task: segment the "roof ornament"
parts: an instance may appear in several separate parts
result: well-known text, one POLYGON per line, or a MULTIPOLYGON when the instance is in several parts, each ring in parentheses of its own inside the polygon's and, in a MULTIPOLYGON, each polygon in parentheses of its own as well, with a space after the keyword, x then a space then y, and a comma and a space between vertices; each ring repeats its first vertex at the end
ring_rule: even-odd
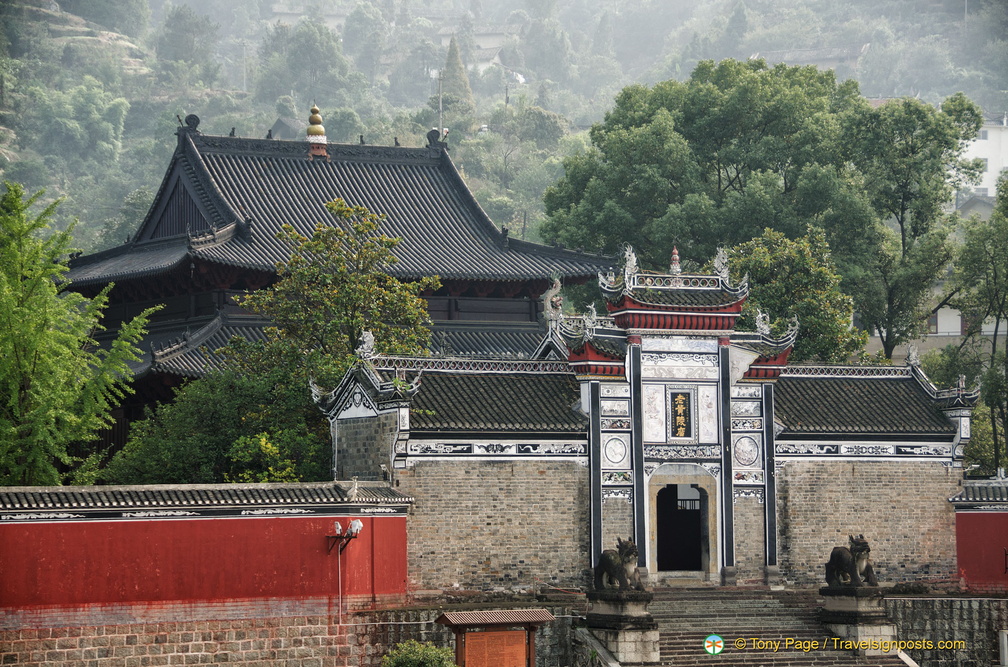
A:
POLYGON ((327 147, 328 143, 319 108, 314 103, 310 111, 309 124, 306 131, 308 145, 309 143, 308 159, 312 160, 316 157, 324 158, 329 161, 329 157, 327 147))
POLYGON ((800 327, 799 319, 797 315, 794 315, 789 322, 788 329, 788 336, 797 335, 800 327))
POLYGON ((756 331, 762 336, 769 337, 771 334, 770 320, 769 315, 760 309, 758 309, 755 321, 756 331))
POLYGON ((585 329, 586 336, 598 326, 598 316, 594 303, 590 303, 587 308, 588 312, 583 316, 585 329))
POLYGON ((633 278, 639 273, 639 267, 637 257, 631 245, 627 243, 624 247, 624 291, 630 290, 633 282, 633 278))
POLYGON ((674 245, 671 258, 670 273, 673 275, 677 275, 681 274, 681 268, 679 254, 676 246, 674 245))
POLYGON ((727 253, 723 247, 719 247, 716 252, 714 263, 714 268, 718 276, 727 282, 729 278, 729 266, 727 253))
POLYGON ((194 114, 190 114, 185 117, 185 123, 189 131, 196 132, 198 127, 200 123, 200 118, 194 114))
POLYGON ((908 366, 915 367, 920 366, 921 362, 918 347, 912 344, 907 344, 907 351, 906 362, 908 366))
POLYGON ((355 351, 355 354, 362 359, 372 359, 375 355, 374 344, 375 340, 372 331, 364 330, 361 335, 361 340, 360 344, 355 351))
POLYGON ((563 317, 563 298, 560 293, 562 288, 559 278, 554 277, 552 284, 544 293, 542 299, 544 307, 544 316, 550 329, 555 328, 558 323, 563 317))

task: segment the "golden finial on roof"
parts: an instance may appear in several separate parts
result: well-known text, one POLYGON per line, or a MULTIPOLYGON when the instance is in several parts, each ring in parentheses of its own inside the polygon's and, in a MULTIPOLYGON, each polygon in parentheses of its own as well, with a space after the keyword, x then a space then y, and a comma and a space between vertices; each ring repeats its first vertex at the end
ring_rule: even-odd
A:
POLYGON ((325 137, 325 130, 322 124, 322 119, 319 108, 314 103, 310 111, 309 124, 307 128, 307 133, 308 137, 325 137))

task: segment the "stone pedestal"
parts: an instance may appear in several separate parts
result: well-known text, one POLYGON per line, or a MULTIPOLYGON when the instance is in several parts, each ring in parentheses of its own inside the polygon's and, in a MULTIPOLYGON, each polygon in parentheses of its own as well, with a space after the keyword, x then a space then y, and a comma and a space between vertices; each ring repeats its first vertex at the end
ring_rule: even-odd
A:
POLYGON ((721 582, 722 586, 736 586, 737 580, 737 568, 733 566, 724 566, 721 571, 721 582))
MULTIPOLYGON (((896 637, 896 626, 886 617, 883 592, 877 587, 844 588, 840 587, 824 587, 818 591, 824 598, 824 605, 820 612, 820 621, 840 639, 851 643, 851 649, 862 655, 885 655, 879 644, 884 641, 893 641, 896 637)), ((846 647, 842 643, 840 648, 846 647)))
POLYGON ((660 660, 658 625, 646 608, 653 598, 651 593, 644 591, 621 591, 613 589, 591 591, 586 595, 590 605, 586 618, 587 627, 606 647, 624 667, 631 666, 658 665, 660 660))

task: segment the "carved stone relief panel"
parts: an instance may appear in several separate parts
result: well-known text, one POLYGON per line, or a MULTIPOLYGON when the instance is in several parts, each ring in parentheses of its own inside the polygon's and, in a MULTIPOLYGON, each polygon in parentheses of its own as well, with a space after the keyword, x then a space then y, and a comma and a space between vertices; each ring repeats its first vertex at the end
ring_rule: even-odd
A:
POLYGON ((700 385, 697 389, 697 404, 699 436, 699 441, 705 443, 713 443, 718 441, 717 387, 713 385, 700 385))
POLYGON ((666 430, 666 414, 665 391, 664 385, 646 384, 643 387, 643 437, 646 442, 665 442, 667 437, 666 430))

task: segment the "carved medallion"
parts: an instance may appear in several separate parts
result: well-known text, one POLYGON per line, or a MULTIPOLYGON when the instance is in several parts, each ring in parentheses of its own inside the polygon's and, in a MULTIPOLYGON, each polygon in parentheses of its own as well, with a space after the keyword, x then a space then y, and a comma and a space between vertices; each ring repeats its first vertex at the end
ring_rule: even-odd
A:
POLYGON ((734 459, 736 463, 741 466, 752 466, 758 461, 760 450, 758 443, 752 438, 748 436, 740 437, 735 443, 734 448, 734 459))

